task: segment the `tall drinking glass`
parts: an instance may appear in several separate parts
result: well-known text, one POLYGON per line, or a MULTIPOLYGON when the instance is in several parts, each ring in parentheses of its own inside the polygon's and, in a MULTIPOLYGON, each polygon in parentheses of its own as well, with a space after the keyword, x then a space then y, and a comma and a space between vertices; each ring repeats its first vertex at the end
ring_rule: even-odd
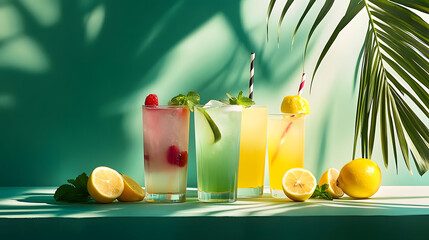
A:
POLYGON ((145 187, 146 193, 146 201, 155 202, 184 202, 186 198, 187 168, 188 156, 189 125, 190 110, 185 106, 143 106, 142 110, 143 122, 144 154, 145 187))
POLYGON ((198 196, 199 200, 205 202, 232 202, 236 201, 237 193, 237 179, 239 160, 242 110, 241 106, 235 105, 222 105, 220 106, 200 106, 196 108, 195 113, 196 158, 197 168, 198 196), (211 118, 220 130, 221 138, 215 142, 213 131, 206 117, 202 111, 205 111, 211 118))
POLYGON ((264 178, 267 137, 267 129, 268 107, 264 106, 252 106, 247 108, 243 108, 241 132, 239 169, 238 176, 238 196, 259 196, 263 194, 264 178))
POLYGON ((287 198, 282 189, 282 178, 286 171, 293 168, 304 168, 305 117, 305 115, 279 114, 269 114, 268 127, 268 146, 269 168, 270 185, 272 197, 277 198, 287 198))

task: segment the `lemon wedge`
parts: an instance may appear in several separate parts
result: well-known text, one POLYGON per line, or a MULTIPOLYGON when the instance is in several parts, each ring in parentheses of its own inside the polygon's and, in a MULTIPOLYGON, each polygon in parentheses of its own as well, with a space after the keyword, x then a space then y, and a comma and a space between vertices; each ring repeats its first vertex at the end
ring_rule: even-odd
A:
POLYGON ((305 114, 305 115, 310 113, 310 109, 308 101, 306 99, 299 95, 294 95, 290 96, 285 96, 281 105, 281 112, 291 114, 305 114))
POLYGON ((282 180, 282 184, 283 190, 287 197, 295 201, 304 201, 310 198, 315 190, 317 185, 316 180, 313 174, 309 171, 305 169, 301 168, 294 168, 287 171, 284 175, 282 180))
POLYGON ((122 174, 122 176, 124 183, 124 189, 122 193, 118 198, 119 201, 125 202, 140 201, 144 199, 145 195, 145 194, 141 186, 131 178, 129 176, 122 174))
POLYGON ((326 191, 334 198, 339 198, 343 196, 344 194, 343 190, 337 186, 337 180, 339 175, 339 171, 337 169, 333 168, 329 168, 321 177, 319 180, 319 185, 320 187, 326 184, 328 185, 328 187, 326 191))
POLYGON ((98 202, 103 203, 109 203, 113 201, 121 195, 124 189, 124 182, 121 175, 116 171, 110 168, 101 166, 94 169, 90 176, 88 180, 87 187, 88 192, 93 199, 98 202))

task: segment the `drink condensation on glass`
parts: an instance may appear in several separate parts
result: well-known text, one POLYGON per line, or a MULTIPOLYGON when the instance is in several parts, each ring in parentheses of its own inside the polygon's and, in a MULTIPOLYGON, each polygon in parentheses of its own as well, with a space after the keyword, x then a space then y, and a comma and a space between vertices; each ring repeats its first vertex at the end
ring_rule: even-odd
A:
POLYGON ((189 125, 190 112, 188 107, 184 106, 142 106, 143 126, 144 150, 144 165, 145 179, 146 201, 153 202, 184 202, 186 198, 187 169, 188 155, 189 125))
POLYGON ((241 132, 239 169, 238 178, 238 196, 259 196, 263 194, 264 180, 265 163, 267 139, 267 133, 268 107, 264 106, 252 106, 247 108, 243 108, 241 132))
POLYGON ((268 146, 269 168, 269 174, 271 193, 273 198, 287 198, 282 189, 282 179, 287 170, 294 168, 304 168, 305 119, 305 115, 279 114, 269 114, 268 125, 268 146))
POLYGON ((236 201, 237 195, 237 180, 239 160, 242 107, 238 105, 223 105, 219 106, 199 106, 196 108, 202 108, 213 120, 218 127, 221 133, 221 139, 215 143, 213 132, 204 114, 198 109, 195 110, 196 161, 197 167, 198 200, 205 202, 232 202, 236 201))

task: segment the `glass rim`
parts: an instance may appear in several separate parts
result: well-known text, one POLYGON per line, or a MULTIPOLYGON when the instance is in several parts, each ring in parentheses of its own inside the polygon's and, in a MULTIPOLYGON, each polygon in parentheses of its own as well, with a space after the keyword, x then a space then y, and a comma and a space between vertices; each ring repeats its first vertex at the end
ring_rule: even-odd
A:
POLYGON ((218 105, 212 106, 214 105, 207 105, 209 106, 199 104, 194 106, 197 108, 201 108, 205 109, 210 108, 230 108, 239 106, 243 109, 244 107, 241 105, 231 105, 227 104, 223 105, 218 105))
POLYGON ((264 105, 252 105, 250 106, 243 106, 243 108, 267 108, 268 110, 268 106, 264 105))
POLYGON ((291 117, 297 115, 299 116, 296 118, 304 118, 309 114, 301 114, 297 113, 299 114, 283 113, 269 113, 268 115, 269 119, 271 117, 289 116, 291 117))
POLYGON ((200 104, 196 105, 195 106, 195 107, 204 108, 204 107, 208 108, 211 107, 209 108, 220 107, 227 107, 236 106, 240 106, 244 109, 255 108, 264 108, 268 109, 268 106, 264 105, 253 105, 249 106, 237 105, 232 105, 228 104, 215 106, 207 106, 200 104))
POLYGON ((187 105, 160 105, 156 106, 152 105, 142 105, 142 108, 159 109, 178 109, 187 108, 189 109, 187 105))

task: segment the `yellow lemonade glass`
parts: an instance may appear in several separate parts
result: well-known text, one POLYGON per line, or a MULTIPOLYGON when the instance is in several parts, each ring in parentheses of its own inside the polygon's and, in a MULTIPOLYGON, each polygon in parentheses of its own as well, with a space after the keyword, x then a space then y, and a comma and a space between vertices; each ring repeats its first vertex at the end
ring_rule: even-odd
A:
POLYGON ((252 106, 247 108, 243 108, 242 115, 241 135, 240 146, 239 170, 238 175, 238 196, 259 196, 263 194, 264 180, 265 162, 267 138, 267 129, 268 107, 264 106, 252 106))
POLYGON ((287 198, 282 189, 282 179, 286 171, 293 168, 304 168, 305 117, 305 115, 301 114, 296 115, 290 114, 269 114, 268 125, 268 150, 270 186, 272 197, 277 198, 287 198))

